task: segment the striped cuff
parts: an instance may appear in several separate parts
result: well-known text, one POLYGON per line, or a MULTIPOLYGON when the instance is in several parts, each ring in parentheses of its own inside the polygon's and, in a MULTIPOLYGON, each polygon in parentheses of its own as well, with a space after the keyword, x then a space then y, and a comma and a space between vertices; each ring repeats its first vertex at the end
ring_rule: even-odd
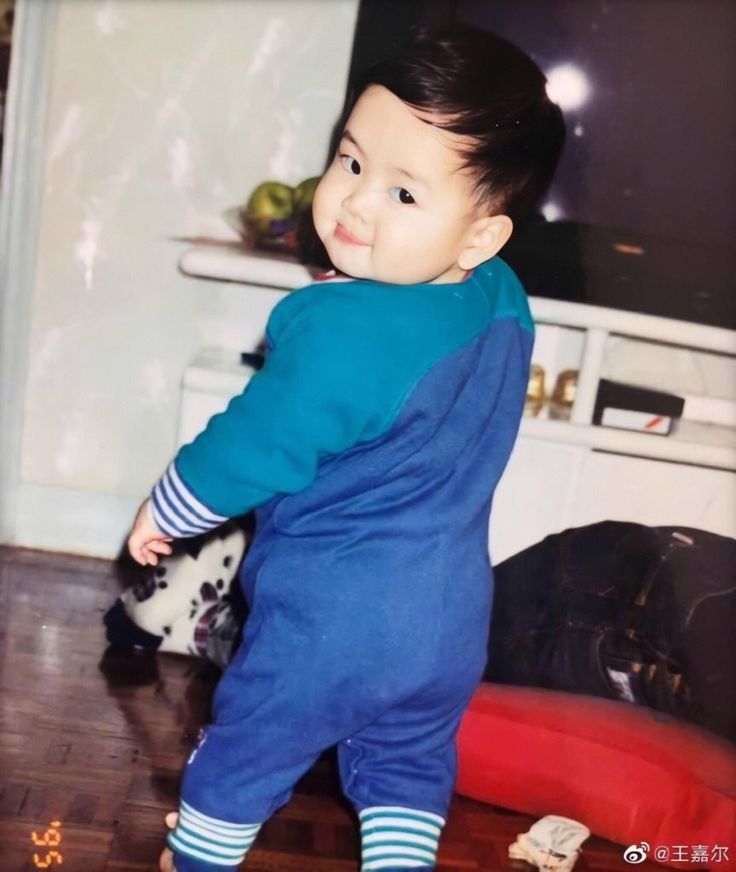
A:
POLYGON ((162 533, 176 538, 198 535, 216 527, 228 520, 227 516, 217 515, 197 499, 182 480, 176 468, 175 461, 172 461, 166 471, 154 487, 151 494, 151 506, 154 522, 162 533))
POLYGON ((360 812, 362 851, 362 871, 403 868, 434 868, 440 835, 445 822, 443 818, 435 814, 402 807, 387 806, 367 808, 360 812))
POLYGON ((176 828, 168 834, 168 845, 176 853, 216 865, 235 868, 242 862, 254 839, 261 825, 257 824, 234 824, 212 818, 202 814, 182 801, 180 806, 179 817, 176 828))

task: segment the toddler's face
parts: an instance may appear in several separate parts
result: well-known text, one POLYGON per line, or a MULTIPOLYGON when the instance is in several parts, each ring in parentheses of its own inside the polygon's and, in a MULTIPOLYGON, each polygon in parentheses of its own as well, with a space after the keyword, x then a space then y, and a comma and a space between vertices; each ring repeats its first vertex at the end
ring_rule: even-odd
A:
POLYGON ((316 190, 313 206, 314 223, 319 236, 336 268, 349 276, 396 284, 454 282, 462 280, 467 272, 457 263, 473 224, 480 214, 474 206, 474 185, 468 171, 461 169, 464 138, 450 133, 421 120, 431 117, 416 111, 381 86, 370 86, 360 97, 347 122, 334 159, 316 190))

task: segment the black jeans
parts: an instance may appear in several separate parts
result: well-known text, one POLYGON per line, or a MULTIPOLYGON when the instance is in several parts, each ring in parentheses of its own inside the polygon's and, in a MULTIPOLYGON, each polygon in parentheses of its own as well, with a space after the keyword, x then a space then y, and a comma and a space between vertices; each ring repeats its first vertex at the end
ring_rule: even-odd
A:
POLYGON ((680 717, 736 742, 736 540, 685 527, 651 527, 630 523, 608 521, 552 535, 495 567, 496 588, 485 680, 501 683, 536 686, 626 700, 680 717))

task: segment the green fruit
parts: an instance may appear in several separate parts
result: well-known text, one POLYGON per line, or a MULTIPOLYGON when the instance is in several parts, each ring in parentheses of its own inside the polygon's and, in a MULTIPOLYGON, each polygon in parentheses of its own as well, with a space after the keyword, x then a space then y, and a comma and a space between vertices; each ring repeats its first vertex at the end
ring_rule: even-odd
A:
POLYGON ((310 177, 299 184, 294 190, 293 200, 294 204, 294 211, 299 212, 310 208, 313 200, 315 190, 322 177, 310 177))
POLYGON ((292 217, 294 209, 294 189, 288 185, 275 181, 267 181, 258 185, 250 195, 245 208, 245 217, 250 227, 258 234, 267 234, 270 230, 272 222, 283 221, 292 217))

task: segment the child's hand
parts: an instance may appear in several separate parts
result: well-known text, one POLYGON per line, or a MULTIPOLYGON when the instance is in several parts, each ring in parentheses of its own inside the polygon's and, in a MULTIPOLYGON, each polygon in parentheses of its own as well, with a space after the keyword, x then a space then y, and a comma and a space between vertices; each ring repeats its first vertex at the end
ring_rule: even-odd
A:
POLYGON ((156 526, 153 520, 150 508, 150 500, 146 500, 138 510, 128 542, 128 548, 132 558, 142 565, 157 565, 160 555, 168 555, 172 554, 171 538, 164 535, 156 526))

